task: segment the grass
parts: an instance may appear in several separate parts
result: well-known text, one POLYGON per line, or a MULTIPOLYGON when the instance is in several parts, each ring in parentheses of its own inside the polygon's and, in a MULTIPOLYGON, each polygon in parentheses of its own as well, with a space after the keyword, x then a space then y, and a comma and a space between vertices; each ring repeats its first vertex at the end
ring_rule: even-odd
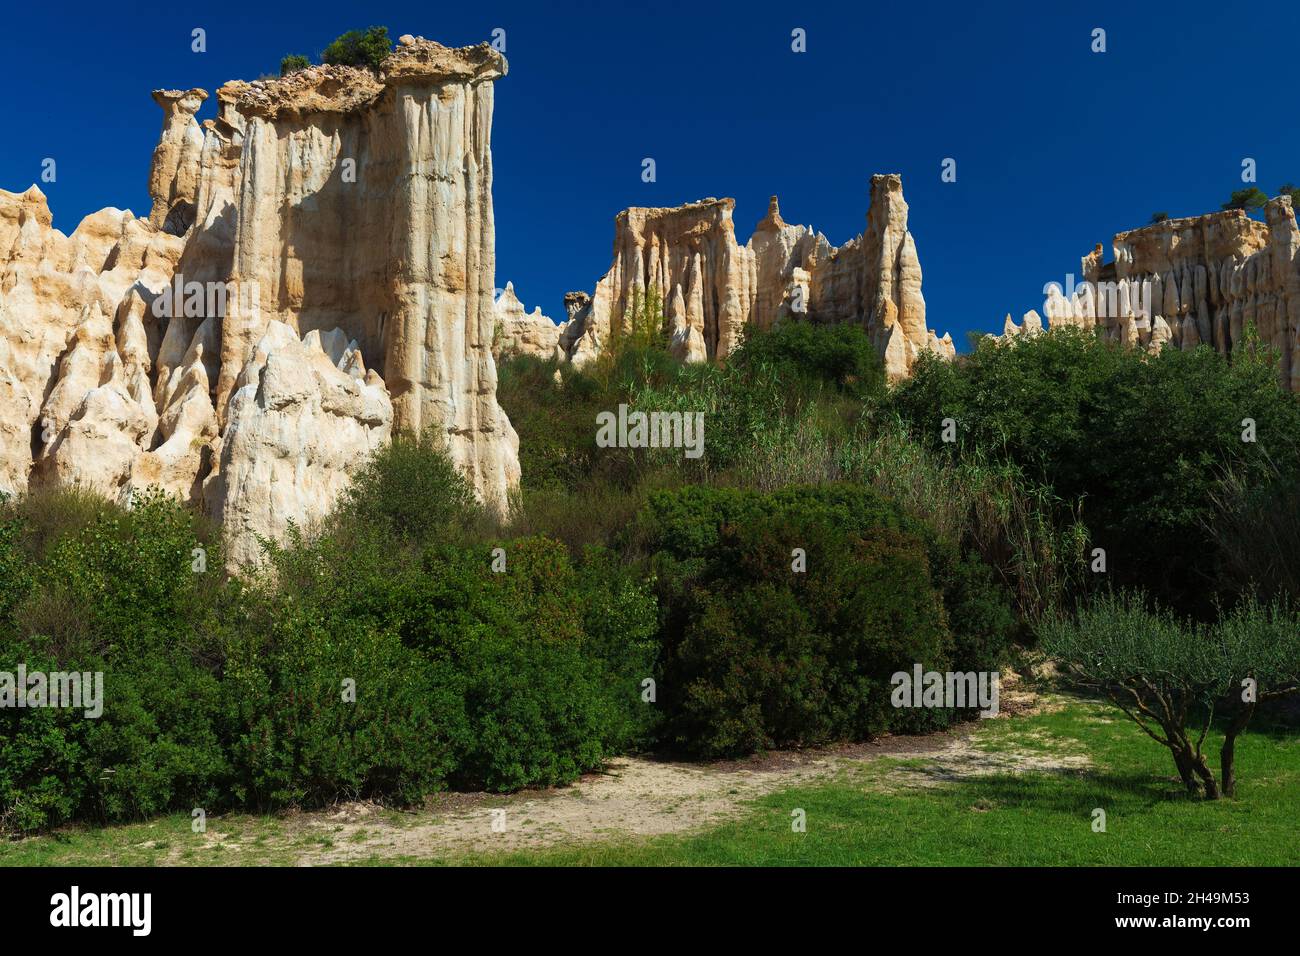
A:
MULTIPOLYGON (((1201 802, 1185 797, 1166 753, 1109 706, 1076 698, 1053 698, 1061 706, 1032 716, 981 722, 972 738, 977 757, 1018 759, 1025 770, 933 777, 933 757, 875 760, 830 781, 769 794, 727 825, 696 834, 636 841, 612 839, 509 854, 378 858, 366 861, 379 864, 600 865, 604 866, 715 865, 1025 865, 1294 865, 1300 858, 1300 834, 1295 823, 1300 804, 1300 738, 1293 728, 1259 722, 1239 745, 1240 797, 1235 801, 1201 802), (806 813, 806 833, 791 832, 792 810, 806 813), (1093 831, 1093 810, 1106 812, 1106 833, 1093 831), (1087 756, 1087 766, 1061 766, 1069 760, 1087 756)), ((328 834, 296 827, 294 817, 225 816, 209 819, 207 836, 191 833, 189 816, 178 815, 140 824, 107 828, 73 828, 0 846, 0 865, 83 864, 288 864, 302 848, 329 840, 328 834)), ((400 824, 425 815, 385 813, 384 819, 400 824)))
POLYGON ((1295 822, 1300 803, 1300 736, 1280 726, 1252 733, 1240 754, 1243 787, 1237 801, 1203 802, 1185 797, 1166 753, 1109 707, 1076 699, 1058 711, 1024 719, 985 722, 978 731, 977 746, 987 753, 1087 754, 1091 767, 972 776, 929 787, 899 790, 888 783, 899 771, 925 765, 926 760, 878 760, 863 772, 827 784, 785 791, 761 798, 752 814, 708 833, 629 844, 604 844, 476 858, 475 862, 506 865, 693 866, 729 865, 908 866, 1178 866, 1295 865, 1300 858, 1300 833, 1295 822), (791 814, 797 808, 806 812, 806 833, 792 833, 791 814), (1093 810, 1106 812, 1106 832, 1093 832, 1093 810))

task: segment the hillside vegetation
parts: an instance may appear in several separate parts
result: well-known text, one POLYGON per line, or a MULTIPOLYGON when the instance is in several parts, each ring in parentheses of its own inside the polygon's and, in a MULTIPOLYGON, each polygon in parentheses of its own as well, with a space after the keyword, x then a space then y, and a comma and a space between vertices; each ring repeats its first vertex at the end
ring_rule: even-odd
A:
MULTIPOLYGON (((700 759, 938 729, 976 715, 970 708, 891 706, 891 675, 899 671, 994 672, 1045 637, 1067 672, 1102 695, 1163 669, 1169 657, 1190 661, 1181 731, 1244 732, 1252 714, 1295 687, 1300 670, 1294 621, 1300 529, 1300 403, 1278 388, 1266 354, 1229 363, 1209 349, 1142 356, 1068 330, 982 345, 956 363, 922 362, 912 380, 888 389, 873 348, 861 329, 794 324, 753 333, 725 367, 677 365, 656 342, 629 341, 584 369, 521 357, 501 364, 499 397, 519 434, 523 482, 504 522, 481 510, 434 435, 402 436, 363 465, 333 515, 267 548, 263 567, 224 577, 217 530, 174 500, 147 494, 127 510, 74 491, 38 492, 0 504, 0 670, 103 672, 107 700, 101 717, 50 707, 0 709, 0 826, 21 833, 75 821, 126 821, 172 811, 265 810, 367 796, 406 805, 444 788, 504 791, 571 781, 616 755, 654 750, 700 759), (596 417, 620 407, 704 416, 703 455, 692 459, 680 448, 601 447, 596 417), (1143 610, 1171 623, 1155 653, 1133 653, 1131 674, 1088 669, 1098 615, 1143 610), (1241 680, 1256 681, 1258 699, 1238 701, 1241 680)), ((1189 755, 1202 767, 1204 732, 1189 755)))

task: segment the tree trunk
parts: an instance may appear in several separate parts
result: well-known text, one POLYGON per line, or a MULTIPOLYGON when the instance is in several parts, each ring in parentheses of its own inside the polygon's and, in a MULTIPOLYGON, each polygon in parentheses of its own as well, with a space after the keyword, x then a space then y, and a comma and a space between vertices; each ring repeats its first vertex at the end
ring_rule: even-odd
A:
POLYGON ((1253 714, 1255 703, 1249 703, 1237 714, 1225 732, 1225 736, 1220 755, 1222 790, 1225 797, 1236 797, 1235 760, 1235 740, 1246 728, 1253 714))
POLYGON ((1200 787, 1193 772, 1190 751, 1176 747, 1171 749, 1180 777, 1189 794, 1193 796, 1198 796, 1200 792, 1200 787))
POLYGON ((1204 786, 1205 798, 1209 800, 1218 799, 1219 793, 1213 772, 1208 767, 1203 756, 1192 756, 1194 770, 1204 786))

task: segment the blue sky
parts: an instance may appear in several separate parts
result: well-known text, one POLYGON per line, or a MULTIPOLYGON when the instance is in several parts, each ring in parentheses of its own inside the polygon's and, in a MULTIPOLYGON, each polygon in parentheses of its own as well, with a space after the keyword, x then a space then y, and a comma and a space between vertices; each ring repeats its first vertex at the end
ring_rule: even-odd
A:
POLYGON ((505 30, 510 73, 497 84, 494 149, 499 286, 511 279, 526 305, 560 318, 564 291, 591 288, 610 263, 614 215, 629 205, 673 205, 707 196, 734 196, 738 239, 744 242, 776 193, 786 221, 811 224, 838 245, 863 230, 872 172, 901 172, 923 270, 930 325, 965 345, 965 332, 999 330, 1003 314, 1041 307, 1043 284, 1078 271, 1080 256, 1116 231, 1144 224, 1156 209, 1187 216, 1215 209, 1240 182, 1242 158, 1256 159, 1260 186, 1272 195, 1283 181, 1300 182, 1300 127, 1296 112, 1298 4, 1265 0, 1245 7, 1218 2, 958 5, 838 3, 351 3, 317 0, 311 4, 24 4, 5 11, 0 46, 6 81, 0 97, 0 187, 20 191, 39 179, 43 158, 57 159, 58 182, 45 185, 57 226, 69 232, 86 213, 110 205, 148 213, 147 174, 162 115, 148 94, 159 87, 205 87, 276 71, 285 52, 317 54, 336 34, 372 23, 462 46, 505 30), (192 28, 207 30, 207 53, 190 52, 192 28), (806 30, 807 53, 791 52, 791 30, 806 30), (1106 53, 1090 52, 1094 27, 1106 29, 1106 53), (644 157, 656 159, 657 183, 640 180, 644 157), (957 182, 941 182, 942 160, 956 159, 957 182))

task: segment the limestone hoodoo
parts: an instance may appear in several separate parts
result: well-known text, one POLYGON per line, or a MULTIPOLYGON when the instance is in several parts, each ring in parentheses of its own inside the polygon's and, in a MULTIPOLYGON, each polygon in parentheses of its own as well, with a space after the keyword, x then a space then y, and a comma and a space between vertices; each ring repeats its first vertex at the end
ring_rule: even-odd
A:
MULTIPOLYGON (((924 350, 949 358, 956 354, 950 335, 940 339, 927 329, 919 259, 907 222, 908 209, 898 174, 873 176, 866 232, 837 248, 809 227, 788 225, 782 218, 776 196, 745 246, 737 245, 733 221, 735 200, 710 198, 672 208, 627 208, 615 218, 614 260, 590 297, 565 301, 569 317, 559 330, 561 354, 578 364, 592 359, 614 337, 627 331, 646 302, 660 305, 672 330, 672 353, 683 361, 722 361, 736 348, 748 326, 767 329, 779 321, 852 322, 863 325, 871 336, 892 380, 906 376, 924 350)), ((508 332, 518 351, 531 351, 525 338, 508 332)))
POLYGON ((195 115, 208 96, 202 89, 156 91, 165 121, 149 172, 150 217, 109 209, 88 216, 70 236, 55 230, 45 198, 35 187, 22 194, 0 193, 0 492, 22 491, 33 483, 82 484, 124 501, 150 485, 164 488, 224 519, 235 564, 257 559, 257 535, 276 537, 291 521, 306 526, 328 511, 358 465, 397 428, 438 431, 482 499, 501 507, 519 476, 517 437, 497 401, 493 356, 495 260, 491 141, 493 82, 506 74, 506 60, 486 44, 456 50, 407 35, 375 71, 322 65, 266 81, 228 83, 216 93, 217 115, 200 126, 195 115))

